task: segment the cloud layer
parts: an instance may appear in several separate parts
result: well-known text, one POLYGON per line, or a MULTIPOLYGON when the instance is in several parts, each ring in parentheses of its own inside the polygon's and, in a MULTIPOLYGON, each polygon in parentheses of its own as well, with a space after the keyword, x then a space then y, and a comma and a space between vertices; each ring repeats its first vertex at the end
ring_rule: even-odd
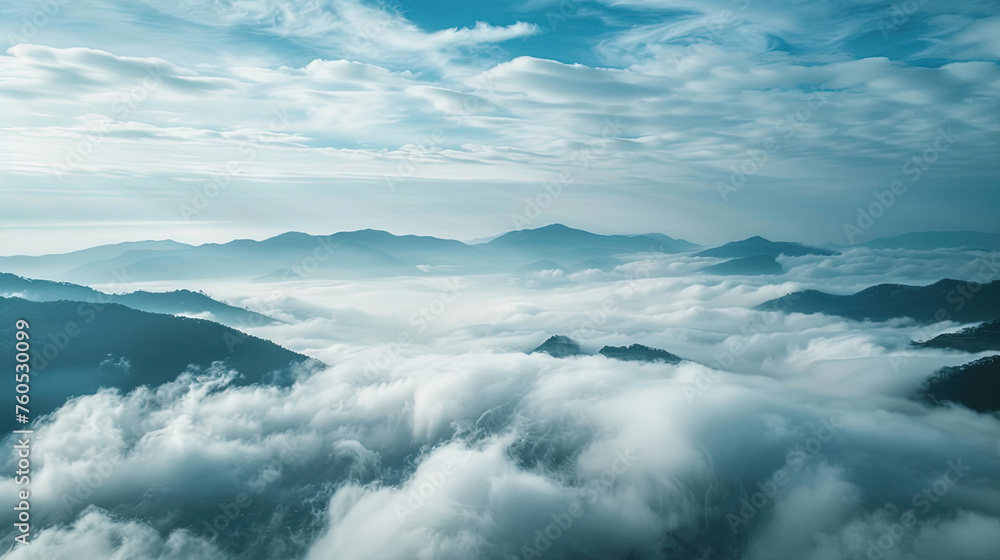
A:
MULTIPOLYGON (((841 558, 846 557, 990 559, 1000 519, 1000 461, 994 444, 1000 432, 996 418, 957 407, 931 408, 912 399, 915 389, 939 367, 967 362, 975 356, 907 346, 910 339, 958 327, 954 324, 919 325, 907 320, 863 324, 820 315, 787 315, 748 309, 781 293, 829 283, 824 271, 836 265, 845 286, 862 285, 873 275, 911 284, 942 266, 962 278, 975 278, 978 252, 888 254, 885 261, 872 261, 869 250, 856 249, 834 257, 801 257, 780 285, 761 278, 710 278, 676 272, 712 260, 678 256, 627 263, 601 277, 466 277, 449 303, 438 302, 450 279, 425 277, 356 282, 306 282, 289 294, 280 285, 208 286, 212 294, 291 321, 253 331, 335 365, 286 387, 229 387, 232 372, 216 370, 124 395, 110 390, 73 400, 37 427, 32 488, 38 533, 33 546, 8 553, 4 558, 68 558, 82 550, 107 558, 574 558, 585 552, 596 558, 841 558), (676 365, 621 362, 597 356, 563 359, 525 353, 553 333, 575 333, 586 351, 634 342, 667 349, 689 360, 676 365), (423 307, 432 311, 433 321, 413 321, 423 307)), ((13 493, 13 480, 2 480, 0 495, 13 493)))

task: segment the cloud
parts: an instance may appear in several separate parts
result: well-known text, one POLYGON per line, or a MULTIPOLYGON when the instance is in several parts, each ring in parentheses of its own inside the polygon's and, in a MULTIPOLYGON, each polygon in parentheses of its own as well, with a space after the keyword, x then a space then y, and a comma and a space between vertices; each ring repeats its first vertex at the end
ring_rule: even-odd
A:
POLYGON ((131 521, 119 521, 98 508, 90 508, 69 526, 56 528, 41 535, 28 546, 16 548, 3 556, 12 560, 17 560, 42 557, 54 560, 67 560, 80 557, 81 552, 91 558, 104 558, 110 560, 150 560, 154 559, 171 560, 189 559, 194 560, 217 560, 226 556, 218 548, 184 531, 174 531, 164 538, 151 526, 131 521))
POLYGON ((413 75, 408 72, 394 73, 382 67, 345 60, 322 60, 318 59, 309 63, 303 70, 309 77, 317 82, 325 84, 349 84, 362 88, 382 89, 381 86, 396 84, 405 86, 413 75))
MULTIPOLYGON (((1000 77, 988 40, 991 22, 978 3, 962 3, 951 16, 925 4, 883 40, 877 26, 891 14, 864 4, 821 3, 791 10, 771 3, 618 2, 573 16, 575 25, 600 26, 574 44, 579 56, 567 57, 550 45, 560 31, 520 22, 495 26, 484 21, 440 29, 416 24, 400 12, 353 1, 298 3, 264 0, 238 3, 155 3, 107 10, 102 25, 134 28, 149 14, 171 14, 177 27, 211 35, 223 54, 211 59, 167 49, 168 55, 146 56, 118 43, 111 50, 18 43, 0 61, 10 84, 0 95, 19 108, 1 134, 12 155, 2 169, 33 189, 59 189, 70 179, 77 189, 109 189, 128 206, 133 176, 139 176, 158 202, 143 210, 155 221, 177 220, 179 206, 192 198, 191 188, 239 161, 242 196, 222 198, 200 217, 223 234, 249 210, 263 218, 237 235, 267 236, 291 228, 281 217, 296 213, 298 230, 330 220, 293 201, 308 199, 343 210, 336 220, 391 229, 388 209, 418 201, 434 219, 404 219, 403 230, 452 229, 451 214, 474 215, 482 236, 511 228, 546 182, 565 177, 565 193, 545 209, 546 221, 567 221, 608 232, 641 226, 651 232, 664 218, 686 236, 709 242, 756 234, 835 242, 873 195, 902 179, 908 193, 870 234, 891 234, 931 222, 938 229, 991 229, 996 222, 986 210, 999 122, 991 100, 1000 77), (94 141, 96 115, 110 116, 142 142, 94 141), (932 147, 942 129, 955 141, 916 177, 903 168, 932 147), (248 162, 239 130, 251 138, 272 132, 287 136, 288 142, 262 143, 248 162), (296 191, 279 205, 262 202, 274 183, 296 191), (539 36, 513 54, 490 49, 506 40, 539 36), (708 212, 723 216, 721 229, 694 218, 708 212), (945 193, 962 211, 937 213, 945 193), (269 39, 245 46, 247 31, 269 39), (467 184, 483 185, 476 197, 463 194, 467 184), (629 212, 595 212, 599 207, 629 208, 629 212), (270 126, 276 113, 282 115, 279 131, 270 126), (640 24, 625 15, 645 14, 640 24)), ((13 197, 12 215, 30 216, 28 201, 13 197)))
MULTIPOLYGON (((953 541, 958 558, 981 558, 992 545, 988 529, 1000 522, 997 456, 992 449, 1000 430, 995 418, 955 407, 930 408, 911 399, 913 390, 938 368, 972 359, 955 353, 906 347, 922 326, 903 320, 868 325, 821 315, 786 315, 747 309, 791 289, 827 284, 825 260, 840 264, 844 286, 865 282, 879 268, 897 282, 922 274, 919 263, 972 275, 958 263, 977 254, 892 251, 884 263, 871 259, 869 249, 853 249, 832 258, 802 258, 785 279, 724 279, 691 275, 676 267, 703 265, 690 255, 668 255, 654 273, 639 280, 627 262, 604 278, 570 277, 544 284, 504 277, 466 277, 462 293, 423 329, 406 318, 440 291, 439 279, 425 277, 339 282, 304 282, 293 299, 273 297, 274 285, 208 283, 212 295, 267 312, 280 305, 291 322, 253 330, 296 350, 308 349, 333 366, 286 387, 229 387, 232 373, 216 369, 124 395, 108 389, 70 402, 36 427, 32 484, 38 543, 55 556, 62 546, 141 558, 190 553, 193 557, 296 558, 328 557, 449 558, 521 556, 532 549, 546 557, 569 558, 584 552, 603 557, 720 554, 726 558, 861 556, 910 507, 920 521, 895 540, 887 557, 932 558, 953 541), (677 365, 630 363, 594 356, 564 359, 524 354, 551 334, 572 332, 591 320, 590 332, 580 338, 585 350, 638 342, 677 353, 690 360, 677 365), (961 465, 958 482, 936 485, 952 464, 961 465), (926 489, 938 499, 927 508, 916 498, 926 489), (311 310, 311 319, 296 321, 301 306, 311 310), (399 332, 412 337, 399 345, 399 332)), ((4 479, 0 491, 14 492, 12 479, 4 479)))
POLYGON ((62 89, 54 91, 50 89, 52 79, 75 93, 99 93, 119 87, 124 84, 144 84, 149 90, 161 85, 166 89, 189 94, 202 94, 212 91, 237 87, 238 81, 207 76, 197 76, 193 71, 179 67, 162 59, 119 56, 99 50, 76 47, 62 49, 23 43, 7 48, 7 56, 0 57, 5 72, 14 78, 3 90, 8 95, 29 95, 33 97, 54 93, 58 96, 64 95, 70 90, 62 89))
POLYGON ((331 50, 342 56, 396 64, 403 62, 442 72, 450 72, 449 66, 462 60, 466 49, 476 51, 492 44, 535 35, 541 32, 537 25, 520 21, 507 26, 495 26, 481 20, 469 27, 455 27, 427 32, 410 21, 396 9, 354 0, 314 0, 310 2, 292 2, 281 0, 268 0, 172 3, 155 0, 145 0, 145 4, 161 12, 199 24, 225 28, 246 27, 280 40, 294 39, 331 50))

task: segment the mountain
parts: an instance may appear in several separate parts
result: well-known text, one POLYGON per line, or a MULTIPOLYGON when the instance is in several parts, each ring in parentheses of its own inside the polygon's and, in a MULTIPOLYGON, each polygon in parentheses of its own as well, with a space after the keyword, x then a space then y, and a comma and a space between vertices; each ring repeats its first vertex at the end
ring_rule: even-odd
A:
MULTIPOLYGON (((506 233, 491 241, 476 246, 497 261, 515 263, 519 266, 542 260, 548 260, 566 266, 588 260, 632 253, 655 252, 678 252, 687 249, 679 249, 676 244, 668 243, 664 240, 677 241, 665 236, 659 236, 655 239, 647 236, 605 235, 596 234, 558 224, 554 224, 534 229, 519 230, 506 233)), ((685 247, 690 244, 682 242, 685 247)))
MULTIPOLYGON (((161 251, 175 251, 193 247, 192 246, 170 240, 156 241, 125 242, 116 244, 98 246, 68 253, 33 256, 6 256, 0 257, 0 270, 28 276, 52 278, 61 278, 68 270, 85 264, 89 262, 112 259, 128 251, 146 251, 151 253, 161 251)), ((102 282, 112 282, 113 278, 107 278, 102 282)))
POLYGON ((742 258, 763 255, 774 257, 783 254, 787 256, 820 255, 835 255, 834 251, 788 242, 774 242, 759 236, 755 236, 741 241, 731 242, 724 245, 699 252, 696 256, 723 258, 742 258))
POLYGON ((553 270, 564 272, 567 269, 552 261, 546 260, 542 260, 523 266, 518 269, 519 272, 539 272, 553 270))
POLYGON ((917 250, 931 250, 945 248, 964 248, 991 251, 1000 251, 1000 234, 988 233, 973 231, 931 231, 929 232, 916 232, 890 237, 880 238, 860 244, 860 246, 883 249, 895 248, 917 250))
MULTIPOLYGON (((627 347, 604 346, 599 353, 609 358, 626 361, 634 361, 679 363, 683 359, 667 351, 638 344, 633 344, 627 347)), ((554 357, 559 358, 586 355, 581 349, 579 343, 568 337, 560 335, 553 335, 530 353, 546 353, 554 357)))
POLYGON ((296 281, 305 278, 305 275, 299 274, 292 270, 286 268, 282 268, 265 275, 250 279, 249 283, 283 282, 296 281))
POLYGON ((178 315, 193 315, 210 314, 212 320, 230 326, 260 326, 279 323, 279 321, 265 315, 219 302, 204 294, 187 290, 177 290, 163 293, 142 291, 110 296, 110 301, 138 310, 156 313, 178 315))
POLYGON ((485 248, 493 249, 501 247, 520 247, 531 249, 536 246, 543 246, 547 245, 577 249, 581 248, 619 252, 638 252, 655 251, 659 244, 656 240, 643 236, 611 235, 603 235, 595 234, 582 230, 571 228, 561 224, 554 224, 534 229, 515 230, 504 234, 482 245, 485 248))
POLYGON ((599 259, 589 259, 586 261, 574 264, 566 268, 570 272, 578 272, 595 269, 607 272, 612 270, 623 263, 623 261, 615 258, 603 258, 599 259))
POLYGON ((995 350, 1000 351, 1000 319, 964 329, 954 333, 945 333, 926 341, 913 343, 914 346, 928 348, 945 348, 961 350, 974 353, 995 350))
POLYGON ((935 404, 946 402, 958 403, 978 412, 983 413, 1000 411, 1000 355, 989 356, 957 367, 942 368, 922 387, 921 396, 926 400, 935 404))
POLYGON ((662 245, 661 251, 666 252, 682 252, 694 250, 702 246, 683 239, 673 238, 661 233, 650 233, 646 234, 634 235, 631 237, 645 237, 658 242, 662 245))
POLYGON ((683 359, 665 350, 645 346, 640 344, 633 344, 627 347, 604 346, 599 353, 609 358, 627 361, 637 361, 654 362, 661 361, 669 363, 679 363, 683 359))
POLYGON ((85 283, 100 284, 116 282, 220 278, 249 278, 268 277, 279 280, 312 277, 351 278, 413 274, 422 274, 417 265, 442 265, 485 262, 486 258, 479 250, 457 241, 412 235, 396 236, 387 232, 369 229, 323 236, 316 236, 298 232, 290 232, 260 241, 245 239, 195 246, 162 242, 162 246, 126 243, 73 253, 40 257, 0 257, 0 269, 33 272, 44 269, 49 272, 46 277, 85 283), (294 271, 290 277, 284 270, 294 271))
POLYGON ((548 339, 530 353, 546 353, 554 357, 560 358, 581 355, 583 355, 579 343, 565 336, 559 335, 554 335, 548 339))
POLYGON ((439 265, 446 264, 463 264, 483 258, 481 251, 459 241, 426 236, 407 235, 397 236, 381 230, 366 229, 360 231, 336 233, 329 237, 336 243, 354 244, 383 252, 400 261, 416 265, 423 264, 439 265))
POLYGON ((781 274, 783 271, 782 267, 771 255, 758 255, 754 256, 734 259, 719 264, 706 267, 701 270, 701 272, 717 275, 768 275, 781 274))
MULTIPOLYGON (((35 418, 56 409, 71 396, 92 394, 102 387, 112 387, 126 392, 143 385, 156 386, 175 379, 192 364, 203 370, 217 361, 236 369, 242 376, 234 384, 241 385, 256 383, 289 384, 292 364, 319 362, 270 342, 209 321, 144 312, 114 303, 104 304, 68 301, 36 302, 18 298, 0 298, 0 356, 5 363, 14 364, 15 320, 28 319, 31 348, 31 416, 35 418)), ((14 384, 0 386, 0 397, 10 403, 14 400, 14 384)), ((6 416, 0 422, 0 429, 10 429, 12 420, 6 416)))
POLYGON ((27 278, 13 274, 0 272, 0 296, 21 298, 36 301, 56 301, 61 300, 94 301, 107 300, 108 295, 88 287, 65 282, 57 282, 27 278))
MULTIPOLYGON (((329 236, 315 236, 297 232, 291 232, 260 241, 243 239, 221 244, 211 243, 179 250, 153 253, 146 251, 128 251, 111 260, 91 262, 68 271, 65 276, 76 281, 98 283, 107 279, 114 271, 121 270, 130 281, 142 281, 217 278, 254 278, 275 273, 281 269, 300 271, 300 277, 323 277, 352 278, 420 273, 414 265, 434 263, 405 262, 375 246, 395 236, 383 232, 387 237, 373 235, 371 229, 358 232, 346 232, 329 236)), ((415 257, 424 257, 426 253, 414 252, 415 257)), ((401 252, 399 245, 389 242, 401 252)))
POLYGON ((687 251, 697 247, 687 241, 674 239, 662 234, 635 235, 599 235, 557 224, 535 229, 509 232, 484 243, 470 245, 454 240, 412 235, 395 235, 384 231, 369 229, 319 236, 298 232, 290 232, 259 241, 247 239, 193 246, 169 241, 125 243, 105 246, 65 254, 34 257, 0 257, 0 271, 94 285, 131 282, 225 278, 262 282, 280 282, 311 278, 359 278, 453 273, 457 270, 467 273, 510 273, 539 261, 551 261, 562 267, 586 261, 606 259, 627 253, 687 251))
POLYGON ((1000 317, 1000 281, 977 285, 959 280, 945 279, 924 287, 893 284, 883 284, 874 286, 851 295, 834 295, 814 290, 796 292, 770 301, 758 306, 757 310, 770 310, 781 309, 789 313, 823 313, 858 320, 870 320, 881 321, 897 317, 909 317, 924 322, 951 320, 968 323, 994 320, 1000 317))
POLYGON ((214 320, 230 326, 260 326, 279 322, 267 316, 219 302, 206 295, 186 290, 180 290, 162 293, 139 291, 126 294, 107 294, 87 287, 69 283, 24 278, 13 274, 0 273, 0 296, 15 297, 41 302, 66 300, 96 303, 118 303, 137 310, 168 314, 184 314, 191 315, 210 314, 214 320))

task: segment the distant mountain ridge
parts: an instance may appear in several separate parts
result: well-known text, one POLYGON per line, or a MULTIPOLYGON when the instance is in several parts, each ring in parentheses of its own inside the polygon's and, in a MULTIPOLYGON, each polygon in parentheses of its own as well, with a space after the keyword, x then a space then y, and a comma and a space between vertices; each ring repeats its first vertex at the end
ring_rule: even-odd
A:
POLYGON ((593 261, 625 254, 644 253, 673 253, 697 249, 697 245, 660 234, 642 235, 600 235, 558 224, 554 224, 534 229, 519 230, 506 233, 488 242, 473 246, 480 249, 492 259, 502 262, 517 263, 527 259, 525 264, 541 261, 553 262, 565 268, 573 268, 578 262, 593 261))
POLYGON ((835 255, 837 252, 790 242, 774 242, 759 236, 755 236, 739 241, 735 241, 720 246, 704 250, 696 254, 696 256, 725 258, 744 258, 764 255, 772 257, 777 257, 783 254, 787 256, 819 255, 826 256, 835 255))
POLYGON ((206 295, 188 290, 177 290, 169 292, 153 292, 139 291, 123 294, 107 294, 88 287, 69 283, 25 278, 12 274, 0 272, 0 296, 14 296, 33 301, 43 302, 64 300, 97 303, 118 303, 137 310, 174 315, 198 315, 208 313, 214 320, 230 326, 261 326, 279 322, 264 315, 217 301, 206 295))
MULTIPOLYGON (((91 262, 109 260, 129 251, 142 251, 150 254, 183 250, 193 246, 169 240, 155 241, 124 242, 116 244, 103 245, 67 253, 32 256, 25 255, 0 257, 0 271, 39 278, 71 280, 68 271, 91 262)), ((112 283, 120 280, 118 271, 109 271, 95 283, 112 283)))
POLYGON ((767 302, 755 308, 761 310, 783 309, 786 313, 823 313, 858 320, 871 320, 882 321, 899 317, 907 317, 926 322, 949 320, 964 322, 991 321, 1000 317, 1000 280, 981 285, 975 290, 970 282, 951 279, 944 279, 928 286, 914 286, 895 284, 882 284, 870 287, 851 295, 836 295, 814 290, 793 293, 767 302))
POLYGON ((662 250, 668 252, 677 252, 693 249, 699 246, 684 240, 672 238, 662 234, 630 235, 603 235, 569 227, 562 224, 552 224, 537 228, 511 231, 480 245, 487 246, 507 245, 521 243, 548 243, 568 245, 576 247, 587 247, 618 250, 624 248, 637 252, 662 250))
POLYGON ((782 266, 771 255, 757 255, 755 256, 731 259, 722 263, 703 268, 701 272, 710 274, 721 275, 770 275, 781 274, 783 270, 782 266))
POLYGON ((946 348, 960 350, 968 352, 1000 351, 1000 319, 971 327, 952 333, 944 333, 924 342, 913 342, 914 346, 926 348, 946 348))
MULTIPOLYGON (((610 271, 623 255, 643 253, 693 253, 697 256, 731 259, 752 259, 706 271, 712 274, 778 274, 776 267, 761 257, 831 256, 836 251, 794 242, 776 242, 757 236, 706 249, 696 244, 659 233, 628 235, 601 235, 555 223, 532 229, 511 231, 477 244, 428 236, 396 235, 381 230, 367 229, 323 235, 289 232, 262 240, 240 239, 222 243, 190 245, 169 240, 130 242, 53 255, 0 257, 0 270, 26 276, 95 285, 113 283, 224 278, 270 282, 292 281, 304 278, 358 278, 453 273, 510 273, 542 261, 549 261, 571 273, 594 267, 583 263, 600 263, 596 268, 610 271), (759 264, 757 271, 729 272, 727 267, 734 270, 759 264)), ((862 246, 918 248, 966 247, 1000 250, 1000 235, 971 232, 921 232, 870 241, 862 246)))
POLYGON ((931 231, 927 232, 913 232, 891 237, 878 238, 858 245, 865 247, 885 249, 894 248, 920 250, 931 250, 943 248, 965 248, 994 251, 1000 250, 1000 234, 971 231, 931 231))
MULTIPOLYGON (((0 297, 0 358, 13 364, 15 339, 13 332, 16 319, 26 319, 30 323, 31 349, 31 409, 33 417, 53 411, 71 396, 92 394, 102 387, 113 387, 127 392, 142 385, 156 386, 175 379, 192 365, 203 371, 217 362, 236 369, 243 376, 235 381, 236 385, 258 383, 288 385, 294 364, 320 363, 270 342, 210 321, 140 311, 115 303, 100 304, 74 301, 38 302, 18 298, 0 297)), ((0 397, 14 402, 13 383, 0 386, 0 397)), ((10 428, 11 418, 0 418, 0 428, 10 428)))
POLYGON ((459 241, 425 236, 400 235, 369 229, 319 236, 296 232, 290 232, 260 241, 245 239, 194 246, 169 242, 144 242, 102 247, 68 254, 33 257, 0 257, 0 270, 26 275, 93 284, 112 283, 119 277, 129 281, 190 280, 205 278, 237 278, 261 281, 285 281, 311 277, 326 278, 353 278, 427 274, 458 270, 465 272, 511 272, 540 261, 552 261, 558 266, 569 267, 585 261, 641 252, 678 252, 696 249, 697 245, 660 234, 644 236, 600 235, 557 224, 534 229, 509 232, 484 243, 469 245, 459 241))

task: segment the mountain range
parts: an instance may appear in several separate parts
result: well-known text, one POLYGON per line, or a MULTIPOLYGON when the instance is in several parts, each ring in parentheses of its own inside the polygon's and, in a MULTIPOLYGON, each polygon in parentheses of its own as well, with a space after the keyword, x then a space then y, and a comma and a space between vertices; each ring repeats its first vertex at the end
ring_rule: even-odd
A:
POLYGON ((57 282, 25 278, 12 274, 0 272, 0 296, 21 298, 37 302, 58 301, 63 300, 94 303, 117 303, 137 310, 174 315, 209 315, 211 319, 230 326, 240 327, 249 326, 262 326, 278 322, 264 315, 217 301, 204 294, 187 290, 177 290, 169 292, 154 292, 140 291, 124 294, 109 294, 87 287, 65 282, 57 282))
POLYGON ((930 348, 944 348, 960 350, 973 353, 988 351, 1000 351, 1000 320, 994 321, 963 329, 957 332, 941 334, 927 341, 913 343, 915 347, 930 348))
MULTIPOLYGON (((627 347, 605 346, 599 350, 599 354, 608 358, 624 361, 662 362, 673 364, 683 361, 683 359, 667 351, 638 344, 633 344, 627 347)), ((581 347, 577 341, 563 335, 553 335, 529 353, 545 353, 557 358, 563 358, 588 355, 581 347)))
POLYGON ((893 249, 930 250, 946 248, 962 248, 992 251, 1000 251, 1000 234, 971 231, 948 231, 938 232, 916 232, 890 237, 881 238, 859 244, 860 246, 881 249, 893 249))
POLYGON ((759 236, 756 236, 739 241, 731 242, 721 246, 703 250, 695 256, 725 258, 744 258, 765 255, 773 258, 781 255, 792 256, 817 255, 828 256, 836 254, 835 251, 803 245, 798 243, 786 242, 774 242, 759 236))
POLYGON ((602 355, 609 358, 626 361, 663 362, 674 364, 681 362, 682 358, 664 350, 650 347, 639 344, 633 344, 627 347, 604 346, 599 352, 602 355))
MULTIPOLYGON (((92 394, 103 386, 127 392, 143 385, 156 386, 175 379, 191 366, 202 372, 217 362, 237 370, 240 376, 233 384, 267 383, 283 385, 290 382, 294 364, 319 363, 270 342, 210 321, 140 311, 120 304, 67 301, 36 302, 20 298, 0 297, 0 355, 13 364, 15 322, 19 319, 29 319, 31 352, 31 413, 33 418, 54 410, 72 396, 92 394)), ((0 398, 14 402, 14 383, 0 386, 0 398)), ((11 429, 13 419, 6 415, 0 422, 0 429, 11 429)))
POLYGON ((559 266, 570 268, 589 260, 609 259, 624 254, 646 252, 679 252, 697 249, 697 245, 661 234, 633 235, 599 235, 557 224, 534 229, 509 232, 487 242, 470 245, 454 240, 412 235, 397 236, 384 231, 370 229, 320 236, 291 232, 260 241, 244 239, 220 244, 211 243, 195 246, 166 241, 138 242, 105 246, 60 255, 0 257, 0 270, 23 275, 92 284, 128 281, 184 280, 206 278, 236 278, 266 281, 285 281, 311 277, 330 278, 351 278, 421 274, 437 272, 510 272, 539 261, 550 261, 559 266))
POLYGON ((899 317, 908 317, 924 322, 951 320, 968 323, 990 321, 1000 318, 1000 280, 985 284, 978 284, 952 279, 944 279, 928 286, 915 286, 896 284, 882 284, 870 287, 851 295, 836 295, 814 290, 795 292, 767 302, 757 307, 758 311, 781 309, 788 313, 820 313, 845 317, 850 319, 882 321, 899 317))
MULTIPOLYGON (((642 253, 688 253, 697 257, 732 259, 703 269, 704 273, 724 275, 780 274, 783 270, 775 260, 778 256, 836 255, 831 249, 790 242, 776 242, 757 236, 709 248, 659 233, 628 235, 602 235, 553 223, 543 227, 508 232, 483 242, 473 243, 427 236, 401 235, 370 229, 322 235, 288 232, 263 240, 240 239, 224 243, 193 245, 167 240, 130 242, 102 246, 61 254, 0 257, 0 271, 31 277, 93 285, 120 284, 135 282, 224 278, 264 282, 285 282, 311 278, 352 278, 465 273, 511 273, 558 269, 570 273, 588 269, 610 270, 624 262, 623 255, 642 253)), ((861 245, 872 249, 893 248, 933 249, 962 247, 989 250, 1000 249, 1000 235, 978 232, 921 232, 870 241, 861 245)))
POLYGON ((782 266, 770 255, 757 255, 749 257, 737 258, 703 268, 701 272, 716 275, 768 275, 781 274, 783 271, 782 266))
POLYGON ((949 402, 960 404, 981 413, 990 413, 1000 411, 1000 355, 992 355, 960 366, 943 368, 927 381, 920 391, 922 397, 935 405, 949 402))

